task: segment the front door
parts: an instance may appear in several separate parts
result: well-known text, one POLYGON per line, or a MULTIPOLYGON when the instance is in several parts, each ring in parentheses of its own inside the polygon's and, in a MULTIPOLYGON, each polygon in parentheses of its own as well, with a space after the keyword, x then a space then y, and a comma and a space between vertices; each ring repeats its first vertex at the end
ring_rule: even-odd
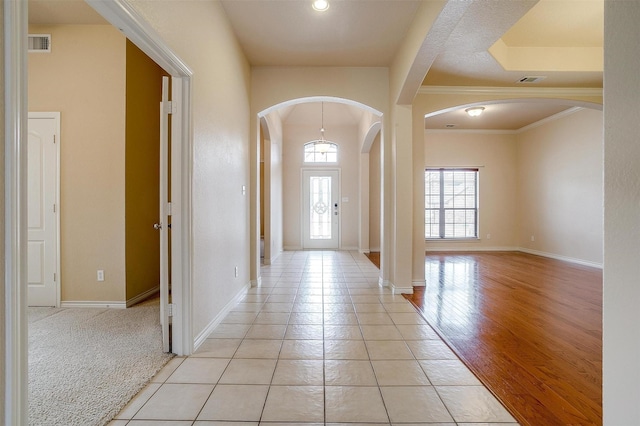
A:
POLYGON ((339 249, 339 225, 340 221, 339 210, 339 170, 303 170, 303 207, 302 211, 303 217, 303 249, 339 249))
POLYGON ((59 113, 29 113, 28 124, 28 165, 27 170, 28 180, 28 243, 27 247, 28 257, 28 306, 58 306, 58 286, 59 276, 57 271, 58 257, 58 221, 57 217, 59 206, 57 206, 58 152, 59 113))

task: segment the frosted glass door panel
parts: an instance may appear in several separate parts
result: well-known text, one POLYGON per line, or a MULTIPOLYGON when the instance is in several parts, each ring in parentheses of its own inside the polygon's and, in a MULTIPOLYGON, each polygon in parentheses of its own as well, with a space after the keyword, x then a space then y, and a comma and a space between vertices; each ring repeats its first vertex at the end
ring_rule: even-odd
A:
POLYGON ((339 239, 340 210, 339 201, 339 170, 303 170, 302 176, 303 196, 302 205, 303 241, 303 249, 339 249, 339 239))

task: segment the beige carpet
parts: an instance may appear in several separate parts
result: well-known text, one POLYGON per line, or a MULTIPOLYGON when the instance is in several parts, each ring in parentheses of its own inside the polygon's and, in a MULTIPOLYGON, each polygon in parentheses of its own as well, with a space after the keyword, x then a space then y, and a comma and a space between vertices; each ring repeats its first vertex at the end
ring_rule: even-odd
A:
POLYGON ((154 375, 173 356, 162 352, 158 298, 124 310, 93 309, 85 308, 29 308, 29 424, 33 426, 83 426, 104 425, 116 415, 136 393, 146 385, 154 375))

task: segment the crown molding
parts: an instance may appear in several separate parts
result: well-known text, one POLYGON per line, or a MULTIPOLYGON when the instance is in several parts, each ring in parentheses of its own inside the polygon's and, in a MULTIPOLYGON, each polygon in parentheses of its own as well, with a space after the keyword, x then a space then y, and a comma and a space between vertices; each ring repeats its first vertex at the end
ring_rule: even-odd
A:
POLYGON ((421 86, 417 94, 462 95, 462 94, 489 95, 526 95, 565 96, 603 96, 603 88, 576 88, 536 87, 494 87, 472 86, 421 86))

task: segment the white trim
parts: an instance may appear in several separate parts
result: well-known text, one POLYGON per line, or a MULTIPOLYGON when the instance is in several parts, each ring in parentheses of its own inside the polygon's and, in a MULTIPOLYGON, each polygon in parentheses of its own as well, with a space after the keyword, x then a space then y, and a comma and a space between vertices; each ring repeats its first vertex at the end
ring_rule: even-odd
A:
POLYGON ((366 255, 371 253, 370 249, 359 249, 357 250, 360 254, 364 254, 366 255))
POLYGON ((262 283, 262 279, 260 275, 256 280, 251 280, 250 282, 250 286, 253 287, 260 287, 262 283))
POLYGON ((160 288, 161 287, 157 286, 140 294, 126 301, 126 307, 128 308, 155 295, 156 294, 160 291, 160 288))
POLYGON ((61 112, 28 112, 28 119, 54 119, 56 124, 55 135, 56 163, 56 194, 55 203, 57 207, 56 214, 56 261, 55 265, 56 271, 56 299, 55 306, 60 308, 61 298, 61 213, 60 194, 61 188, 60 184, 61 166, 61 116, 61 112))
POLYGON ((27 203, 27 106, 27 51, 28 13, 26 1, 3 1, 4 73, 4 123, 5 127, 4 142, 5 167, 4 174, 4 213, 5 217, 4 266, 4 340, 4 402, 4 425, 26 425, 28 421, 28 359, 27 286, 25 285, 27 277, 27 225, 26 221, 27 203))
POLYGON ((264 265, 270 265, 279 258, 282 253, 282 251, 279 251, 273 256, 269 258, 264 258, 264 265))
POLYGON ((396 286, 393 284, 391 284, 390 288, 393 294, 406 293, 413 293, 413 287, 402 287, 396 286))
POLYGON ((221 322, 234 307, 238 304, 247 293, 251 286, 250 284, 247 284, 231 299, 208 325, 198 335, 194 340, 194 345, 193 349, 194 353, 204 342, 211 333, 221 322))
POLYGON ((172 102, 174 109, 172 120, 172 171, 171 185, 172 201, 172 297, 174 308, 172 324, 172 351, 178 355, 190 355, 193 349, 191 316, 192 304, 191 280, 193 267, 192 262, 192 201, 191 197, 192 171, 191 80, 193 72, 173 51, 137 11, 125 0, 86 0, 97 12, 129 38, 132 42, 166 71, 170 73, 173 79, 172 92, 172 102))
POLYGON ((532 129, 541 126, 545 124, 565 117, 573 114, 584 109, 583 107, 572 107, 568 109, 560 112, 551 116, 547 117, 523 127, 516 130, 515 133, 518 134, 532 129))
POLYGON ((284 251, 300 251, 305 250, 300 246, 284 246, 284 251))
POLYGON ((600 269, 603 269, 603 263, 594 262, 576 258, 561 255, 545 252, 530 249, 522 247, 520 247, 516 250, 518 251, 534 255, 550 258, 567 262, 600 269))
POLYGON ((356 246, 344 246, 346 247, 341 246, 339 250, 340 251, 359 251, 359 248, 356 246))
POLYGON ((449 134, 453 133, 464 134, 515 134, 520 130, 508 130, 486 129, 454 129, 425 129, 425 134, 449 134))
POLYGON ((421 279, 423 280, 413 280, 412 282, 412 286, 415 287, 426 287, 426 279, 421 279))
POLYGON ((126 309, 127 307, 126 302, 116 301, 62 301, 60 307, 63 308, 91 308, 114 309, 126 309))
POLYGON ((583 96, 590 97, 603 95, 603 88, 570 88, 538 87, 496 87, 452 86, 421 86, 417 94, 435 94, 454 95, 465 94, 488 95, 532 95, 555 96, 583 96))
POLYGON ((371 247, 369 248, 370 252, 378 252, 378 254, 381 250, 380 247, 371 247))

